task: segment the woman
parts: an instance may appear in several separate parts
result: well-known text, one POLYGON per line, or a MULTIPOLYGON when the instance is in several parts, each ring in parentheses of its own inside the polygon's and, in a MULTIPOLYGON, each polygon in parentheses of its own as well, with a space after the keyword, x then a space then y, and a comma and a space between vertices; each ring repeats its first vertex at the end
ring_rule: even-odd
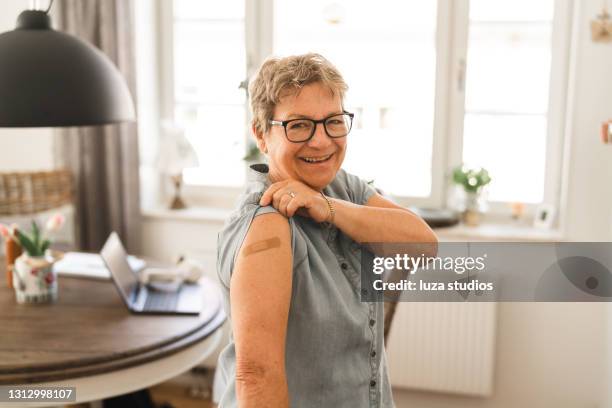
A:
POLYGON ((426 224, 411 212, 385 199, 366 183, 341 169, 353 116, 344 110, 343 100, 347 87, 338 70, 319 54, 307 54, 265 61, 250 86, 250 101, 254 119, 252 128, 260 150, 267 156, 269 165, 252 165, 247 188, 238 208, 219 235, 218 272, 223 285, 232 332, 229 344, 219 357, 220 376, 226 385, 220 403, 221 407, 393 407, 383 345, 383 304, 361 302, 360 274, 361 242, 436 242, 436 237, 426 224))

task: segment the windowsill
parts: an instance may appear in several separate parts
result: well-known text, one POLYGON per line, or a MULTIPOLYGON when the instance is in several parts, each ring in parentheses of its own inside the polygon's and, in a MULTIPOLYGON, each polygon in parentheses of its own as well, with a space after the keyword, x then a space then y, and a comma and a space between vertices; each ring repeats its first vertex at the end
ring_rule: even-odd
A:
MULTIPOLYGON (((505 222, 493 221, 484 221, 481 225, 474 227, 461 224, 450 227, 436 228, 435 232, 441 240, 466 240, 497 241, 533 241, 537 242, 556 241, 563 241, 563 235, 559 230, 553 229, 548 230, 536 228, 526 223, 505 222)), ((143 218, 151 220, 183 221, 209 222, 222 223, 228 219, 233 210, 229 209, 199 206, 195 206, 180 210, 173 210, 166 208, 151 208, 142 210, 143 218)))
POLYGON ((553 229, 541 229, 529 225, 506 222, 484 222, 478 226, 468 226, 464 224, 459 224, 451 227, 439 228, 433 229, 441 240, 472 240, 489 241, 493 242, 498 241, 522 241, 549 242, 564 241, 563 235, 559 230, 553 229))
POLYGON ((194 207, 196 206, 178 210, 174 210, 166 208, 149 208, 141 210, 142 215, 145 219, 160 220, 185 221, 216 222, 225 222, 229 217, 233 210, 220 208, 206 207, 194 207))

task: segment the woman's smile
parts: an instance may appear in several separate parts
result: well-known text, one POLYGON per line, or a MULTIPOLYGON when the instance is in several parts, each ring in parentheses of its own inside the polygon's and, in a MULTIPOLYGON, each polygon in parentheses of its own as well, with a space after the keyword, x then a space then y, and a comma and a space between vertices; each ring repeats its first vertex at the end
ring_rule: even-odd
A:
MULTIPOLYGON (((331 152, 326 148, 325 151, 317 152, 298 153, 294 166, 296 179, 300 180, 317 190, 324 188, 335 176, 342 163, 344 149, 339 148, 331 152)), ((338 147, 334 143, 332 147, 338 147)))
POLYGON ((334 154, 335 153, 329 153, 331 154, 323 155, 315 155, 305 156, 299 157, 299 159, 310 165, 321 165, 330 161, 330 160, 334 154))

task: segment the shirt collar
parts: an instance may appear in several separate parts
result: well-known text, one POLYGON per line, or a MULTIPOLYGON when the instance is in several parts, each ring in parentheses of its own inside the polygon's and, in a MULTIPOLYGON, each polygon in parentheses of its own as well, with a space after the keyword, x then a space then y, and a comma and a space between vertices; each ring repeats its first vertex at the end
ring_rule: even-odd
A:
POLYGON ((269 166, 264 163, 260 163, 256 164, 249 165, 248 177, 248 181, 269 182, 269 166))
POLYGON ((247 177, 247 194, 252 193, 263 193, 271 184, 269 177, 269 166, 264 163, 257 163, 249 166, 247 177))

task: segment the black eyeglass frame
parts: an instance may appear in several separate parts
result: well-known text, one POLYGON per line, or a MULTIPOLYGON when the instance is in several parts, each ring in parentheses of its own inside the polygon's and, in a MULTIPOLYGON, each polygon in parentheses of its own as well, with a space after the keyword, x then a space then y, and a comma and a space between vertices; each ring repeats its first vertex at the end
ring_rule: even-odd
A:
POLYGON ((334 114, 322 119, 318 120, 311 119, 307 118, 299 118, 281 121, 269 120, 269 124, 276 126, 283 126, 285 135, 288 141, 292 143, 304 143, 310 141, 313 137, 315 133, 318 124, 322 124, 324 129, 327 136, 333 139, 337 139, 345 137, 349 134, 352 129, 354 114, 346 111, 344 111, 340 114, 334 114), (307 139, 300 141, 293 141, 289 139, 287 132, 287 125, 292 122, 297 121, 302 121, 307 120, 314 124, 310 135, 307 139), (334 117, 343 115, 347 115, 350 119, 349 128, 346 134, 342 136, 331 136, 328 130, 326 125, 326 121, 334 117))

